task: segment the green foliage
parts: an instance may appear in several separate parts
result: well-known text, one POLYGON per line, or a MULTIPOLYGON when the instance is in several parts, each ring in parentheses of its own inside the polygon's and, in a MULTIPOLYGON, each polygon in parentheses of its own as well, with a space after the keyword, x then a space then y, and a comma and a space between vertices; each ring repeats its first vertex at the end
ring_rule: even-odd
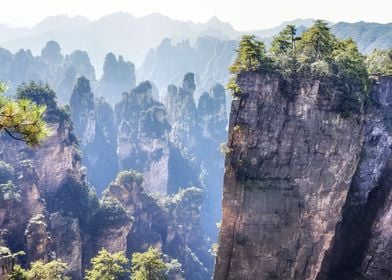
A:
POLYGON ((204 193, 203 189, 195 187, 191 187, 184 189, 180 189, 178 193, 173 197, 173 201, 174 203, 178 203, 180 202, 184 204, 185 205, 190 205, 193 203, 201 204, 203 200, 203 197, 204 193))
POLYGON ((123 171, 118 173, 116 180, 116 183, 123 185, 128 185, 134 183, 132 182, 136 182, 138 185, 142 184, 143 180, 143 175, 140 173, 134 170, 126 170, 128 171, 123 171))
POLYGON ((375 50, 367 57, 366 62, 367 68, 370 75, 392 76, 392 48, 391 48, 387 50, 375 50))
POLYGON ((236 50, 238 54, 236 59, 233 65, 229 67, 230 73, 236 74, 242 71, 257 71, 264 67, 269 66, 270 62, 266 55, 266 51, 264 43, 255 39, 255 36, 251 35, 244 35, 241 40, 239 44, 239 48, 236 50))
POLYGON ((33 81, 26 84, 23 84, 17 88, 17 99, 22 100, 30 100, 37 104, 41 106, 45 106, 46 110, 45 115, 45 120, 52 122, 61 122, 70 120, 69 114, 69 110, 65 108, 58 108, 56 100, 56 93, 50 88, 48 84, 37 83, 33 81))
POLYGON ((14 139, 23 141, 32 146, 36 146, 42 142, 48 134, 48 129, 46 124, 43 119, 46 106, 37 105, 29 100, 25 99, 21 96, 18 100, 11 100, 3 95, 6 89, 5 84, 0 84, 0 130, 4 131, 14 139))
POLYGON ((165 263, 166 267, 166 271, 165 273, 166 279, 175 280, 183 280, 184 278, 184 272, 182 269, 182 264, 176 259, 171 259, 170 262, 167 262, 165 263))
POLYGON ((271 46, 270 52, 275 55, 285 54, 296 49, 296 42, 300 40, 301 38, 297 36, 297 31, 294 25, 287 25, 275 38, 274 36, 271 46))
POLYGON ((241 89, 237 83, 236 81, 237 77, 236 76, 232 76, 226 86, 227 89, 231 92, 233 96, 239 96, 241 93, 241 89))
POLYGON ((209 253, 215 257, 216 257, 218 253, 219 245, 218 243, 213 243, 211 246, 210 251, 209 249, 209 253))
POLYGON ((365 58, 359 51, 355 42, 351 38, 346 40, 336 42, 333 52, 332 51, 333 64, 335 68, 334 71, 338 76, 340 78, 353 82, 353 81, 364 87, 367 87, 368 76, 366 67, 365 62, 365 58))
POLYGON ((101 202, 99 210, 97 214, 97 225, 103 226, 116 225, 123 223, 125 221, 129 220, 130 218, 127 214, 125 209, 123 206, 117 199, 110 196, 106 196, 104 193, 105 196, 101 202))
POLYGON ((223 155, 226 155, 230 153, 231 151, 231 149, 227 146, 225 142, 221 143, 220 144, 220 150, 223 155))
POLYGON ((60 260, 54 260, 47 263, 46 264, 40 260, 32 263, 31 266, 30 270, 27 271, 27 280, 67 280, 72 278, 65 276, 66 269, 68 268, 67 264, 63 262, 60 260))
POLYGON ((303 33, 300 42, 299 40, 298 48, 303 55, 307 62, 311 63, 320 60, 325 60, 329 58, 333 51, 336 40, 335 36, 331 33, 328 23, 322 20, 316 20, 313 26, 303 33))
POLYGON ((162 254, 156 249, 150 247, 147 252, 141 253, 134 253, 132 256, 132 271, 131 280, 159 280, 166 279, 165 272, 167 268, 162 258, 162 254))
MULTIPOLYGON (((316 20, 313 25, 298 38, 295 26, 289 25, 274 38, 268 54, 263 50, 263 45, 257 42, 253 36, 244 36, 239 46, 237 59, 230 69, 233 75, 227 86, 236 96, 241 93, 241 87, 237 84, 238 74, 242 71, 276 70, 283 78, 280 84, 284 87, 279 91, 288 96, 291 91, 295 91, 297 78, 316 79, 322 82, 333 83, 337 92, 334 99, 336 102, 335 109, 345 117, 360 111, 367 92, 369 80, 364 57, 359 51, 357 46, 352 39, 344 40, 338 40, 331 32, 327 22, 320 20, 316 20)), ((367 59, 368 68, 374 73, 391 73, 392 51, 378 51, 367 59)))
POLYGON ((98 255, 91 260, 92 267, 91 270, 87 270, 85 280, 119 280, 126 279, 127 275, 129 272, 128 265, 128 261, 126 257, 121 252, 115 253, 109 253, 106 249, 102 249, 98 254, 98 255))
POLYGON ((9 280, 29 280, 28 278, 28 274, 26 270, 24 269, 19 265, 14 265, 12 272, 8 275, 6 279, 9 280))

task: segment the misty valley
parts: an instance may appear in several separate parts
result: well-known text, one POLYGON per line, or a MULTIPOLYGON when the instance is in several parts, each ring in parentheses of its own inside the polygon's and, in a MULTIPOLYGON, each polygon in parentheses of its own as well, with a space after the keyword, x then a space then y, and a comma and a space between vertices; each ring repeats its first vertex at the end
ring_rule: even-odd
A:
POLYGON ((332 22, 310 19, 285 22, 274 28, 242 32, 215 17, 202 24, 177 20, 158 14, 137 18, 125 13, 114 13, 93 21, 80 17, 55 16, 46 18, 31 29, 0 25, 0 280, 102 279, 107 280, 180 280, 349 279, 392 279, 392 191, 392 24, 332 22))

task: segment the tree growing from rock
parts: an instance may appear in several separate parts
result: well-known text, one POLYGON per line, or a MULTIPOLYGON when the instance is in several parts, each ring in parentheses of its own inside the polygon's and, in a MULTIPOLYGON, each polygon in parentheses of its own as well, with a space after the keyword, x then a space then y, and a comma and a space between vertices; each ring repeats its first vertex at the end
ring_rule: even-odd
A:
POLYGON ((0 84, 0 130, 6 133, 14 139, 26 142, 29 146, 35 146, 41 143, 48 134, 48 129, 44 119, 44 115, 46 106, 36 104, 32 101, 22 97, 16 100, 12 100, 3 95, 7 88, 4 84, 0 84))
POLYGON ((370 75, 385 75, 392 76, 392 48, 391 48, 387 50, 380 50, 376 49, 367 57, 366 62, 367 68, 370 75))

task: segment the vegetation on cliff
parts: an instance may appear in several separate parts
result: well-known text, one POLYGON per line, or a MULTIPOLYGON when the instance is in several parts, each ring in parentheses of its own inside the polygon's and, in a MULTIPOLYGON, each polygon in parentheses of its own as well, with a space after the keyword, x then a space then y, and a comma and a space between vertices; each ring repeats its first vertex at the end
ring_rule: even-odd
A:
POLYGON ((368 83, 368 74, 365 63, 365 58, 359 51, 356 44, 352 39, 340 40, 333 35, 327 23, 318 19, 314 24, 299 37, 295 26, 289 25, 284 29, 273 39, 270 50, 266 52, 263 42, 256 40, 254 36, 244 35, 240 42, 237 57, 234 63, 229 69, 233 75, 227 87, 232 91, 235 96, 240 95, 241 90, 236 81, 238 74, 244 71, 271 72, 279 73, 287 82, 293 82, 299 78, 326 80, 332 80, 339 91, 337 109, 344 117, 358 111, 367 91, 368 83))
POLYGON ((18 100, 30 100, 40 106, 42 106, 37 108, 46 108, 46 110, 41 112, 41 117, 44 116, 44 119, 49 122, 61 122, 70 120, 69 111, 68 107, 60 108, 57 105, 56 98, 56 93, 50 88, 48 84, 38 83, 31 80, 28 84, 24 83, 20 86, 17 89, 16 95, 18 100))
POLYGON ((0 130, 5 132, 14 139, 23 141, 32 146, 35 146, 41 143, 44 138, 48 135, 48 129, 44 120, 43 119, 46 107, 41 105, 37 105, 24 97, 26 96, 21 96, 16 100, 12 100, 4 96, 6 88, 5 84, 0 84, 0 130))
POLYGON ((391 49, 385 50, 380 50, 376 49, 367 57, 366 62, 367 68, 370 75, 386 75, 391 76, 392 74, 392 47, 391 49))

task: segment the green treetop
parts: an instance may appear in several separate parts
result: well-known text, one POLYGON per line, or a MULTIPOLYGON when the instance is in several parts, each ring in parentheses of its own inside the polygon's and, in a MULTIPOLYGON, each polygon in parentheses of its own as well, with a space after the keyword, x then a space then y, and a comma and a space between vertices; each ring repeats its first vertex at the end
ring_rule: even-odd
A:
POLYGON ((85 280, 121 280, 126 279, 128 272, 129 274, 128 265, 128 259, 121 252, 115 253, 109 253, 106 249, 102 249, 98 254, 98 255, 91 260, 92 265, 91 270, 87 270, 85 280))
POLYGON ((156 249, 150 247, 147 252, 141 253, 134 253, 132 256, 132 271, 131 280, 160 280, 165 279, 165 274, 166 266, 162 259, 161 253, 156 249))
POLYGON ((306 31, 302 35, 302 37, 298 46, 302 53, 312 62, 319 60, 323 60, 328 59, 332 52, 335 44, 336 40, 335 36, 331 32, 328 23, 322 20, 316 20, 313 25, 306 31))
POLYGON ((255 36, 251 35, 244 35, 239 44, 239 48, 235 51, 237 51, 237 57, 233 65, 229 67, 230 72, 234 74, 238 73, 241 71, 256 71, 263 67, 266 62, 266 51, 264 43, 255 39, 255 36))
POLYGON ((391 48, 387 50, 380 50, 376 49, 367 57, 366 62, 367 68, 370 75, 385 75, 392 76, 392 48, 391 48))
POLYGON ((365 63, 365 57, 360 53, 356 44, 352 39, 346 39, 348 40, 337 41, 334 46, 332 54, 333 63, 332 64, 334 69, 332 71, 343 81, 349 83, 351 82, 353 85, 357 85, 366 90, 367 85, 368 77, 367 71, 365 63))
POLYGON ((35 146, 41 143, 48 134, 48 129, 44 120, 45 105, 37 105, 28 99, 20 98, 17 100, 12 100, 4 96, 6 88, 4 84, 0 84, 0 129, 13 138, 19 140, 26 142, 28 145, 35 146))
POLYGON ((287 25, 278 35, 274 37, 271 46, 270 52, 275 55, 282 54, 286 53, 291 50, 294 50, 296 46, 296 42, 300 40, 301 38, 296 35, 297 31, 295 26, 293 25, 287 25))
POLYGON ((47 263, 46 264, 41 261, 37 261, 31 264, 31 268, 27 272, 27 279, 30 280, 68 280, 71 278, 66 276, 65 277, 65 272, 68 266, 60 260, 54 260, 47 263))
POLYGON ((17 265, 14 266, 12 272, 7 276, 6 280, 70 280, 70 277, 65 276, 66 271, 68 267, 66 263, 65 263, 60 260, 55 260, 45 263, 40 260, 31 263, 31 268, 28 270, 23 269, 21 266, 17 265))
POLYGON ((237 74, 243 71, 258 71, 262 69, 266 69, 271 66, 271 62, 267 55, 264 43, 255 39, 255 36, 251 35, 244 35, 240 41, 238 49, 236 50, 237 56, 234 63, 229 68, 229 70, 233 75, 228 84, 227 83, 227 88, 232 91, 234 95, 240 94, 240 89, 236 82, 237 74))

